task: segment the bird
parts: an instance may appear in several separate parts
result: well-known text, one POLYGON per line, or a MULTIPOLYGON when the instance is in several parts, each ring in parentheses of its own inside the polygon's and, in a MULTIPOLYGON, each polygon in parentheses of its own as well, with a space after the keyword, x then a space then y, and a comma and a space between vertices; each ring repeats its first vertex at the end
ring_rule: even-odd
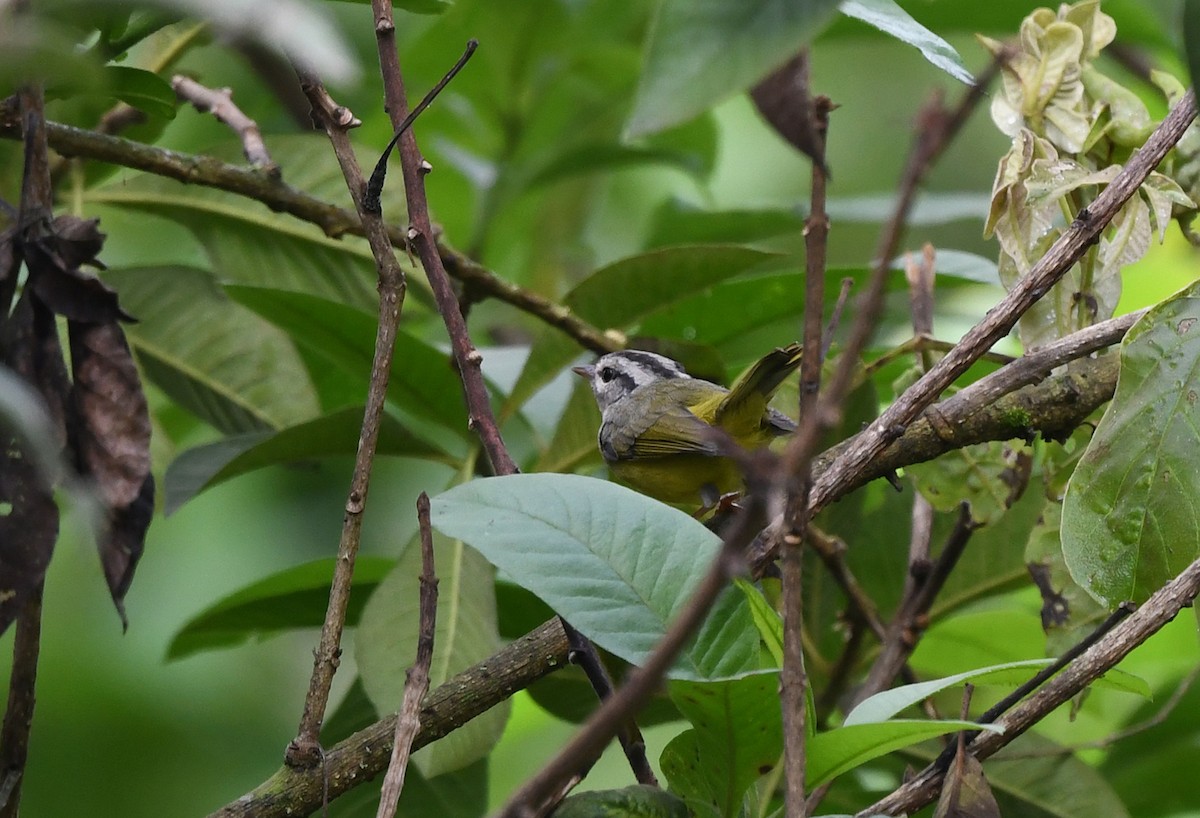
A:
POLYGON ((734 461, 723 453, 722 444, 714 429, 720 429, 742 448, 755 449, 797 429, 794 420, 767 405, 774 392, 801 363, 802 346, 793 344, 774 350, 756 362, 728 389, 709 381, 690 376, 678 361, 648 351, 626 350, 605 354, 591 365, 573 367, 574 372, 588 380, 602 416, 598 437, 599 450, 615 478, 634 489, 666 503, 685 504, 700 500, 706 508, 714 506, 719 498, 742 489, 742 476, 734 461))

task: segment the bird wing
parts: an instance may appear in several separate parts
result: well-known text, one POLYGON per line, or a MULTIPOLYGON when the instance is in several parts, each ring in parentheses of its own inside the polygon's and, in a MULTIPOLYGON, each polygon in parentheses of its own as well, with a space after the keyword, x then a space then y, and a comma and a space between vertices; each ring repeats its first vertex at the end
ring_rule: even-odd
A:
POLYGON ((651 410, 647 404, 651 396, 635 394, 629 399, 639 402, 637 408, 628 413, 633 417, 619 425, 610 425, 601 435, 601 439, 609 438, 609 443, 605 456, 610 460, 668 456, 682 454, 720 455, 718 447, 710 436, 710 426, 686 408, 701 402, 701 398, 716 388, 721 395, 724 391, 707 382, 688 378, 673 382, 675 404, 651 410))
POLYGON ((679 408, 664 412, 634 439, 632 448, 634 457, 655 457, 682 454, 698 454, 714 456, 719 454, 718 446, 710 436, 711 427, 686 409, 679 408))

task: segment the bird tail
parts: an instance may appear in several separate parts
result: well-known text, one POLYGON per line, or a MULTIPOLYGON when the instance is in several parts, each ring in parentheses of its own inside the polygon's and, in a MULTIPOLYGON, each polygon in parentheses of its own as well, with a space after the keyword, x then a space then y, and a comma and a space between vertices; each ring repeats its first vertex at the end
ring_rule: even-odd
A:
POLYGON ((762 358, 749 368, 731 387, 728 404, 734 405, 752 395, 756 394, 766 396, 773 394, 787 377, 799 367, 802 357, 802 345, 794 343, 785 347, 776 349, 762 358))

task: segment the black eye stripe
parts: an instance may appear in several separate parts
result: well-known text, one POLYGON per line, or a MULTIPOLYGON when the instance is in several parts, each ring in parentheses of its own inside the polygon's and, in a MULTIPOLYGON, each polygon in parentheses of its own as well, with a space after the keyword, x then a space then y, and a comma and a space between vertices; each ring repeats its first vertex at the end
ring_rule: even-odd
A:
POLYGON ((676 363, 665 364, 663 358, 654 354, 635 350, 629 350, 620 354, 628 360, 637 364, 643 369, 652 373, 660 378, 676 378, 684 375, 682 367, 676 363))

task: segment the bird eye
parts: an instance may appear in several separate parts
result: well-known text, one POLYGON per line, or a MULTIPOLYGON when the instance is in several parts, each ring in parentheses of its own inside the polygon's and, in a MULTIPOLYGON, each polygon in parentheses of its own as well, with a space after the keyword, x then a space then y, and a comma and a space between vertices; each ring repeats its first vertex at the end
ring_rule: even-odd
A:
POLYGON ((612 381, 615 376, 614 370, 610 367, 602 367, 598 372, 601 381, 605 383, 612 381))

